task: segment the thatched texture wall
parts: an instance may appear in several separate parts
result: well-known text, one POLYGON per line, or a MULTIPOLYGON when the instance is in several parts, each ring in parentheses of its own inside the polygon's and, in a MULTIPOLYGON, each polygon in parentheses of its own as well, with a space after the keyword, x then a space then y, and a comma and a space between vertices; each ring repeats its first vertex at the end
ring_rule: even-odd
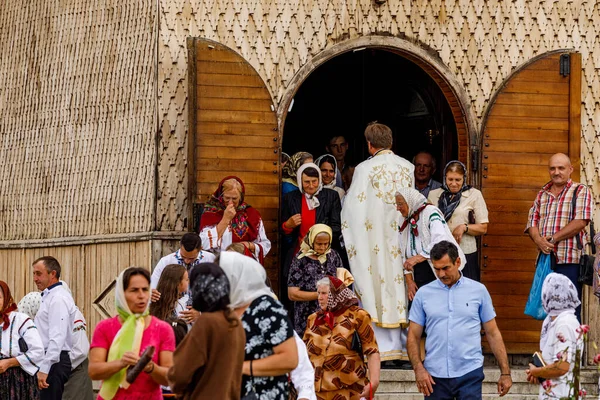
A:
POLYGON ((156 76, 157 6, 155 2, 128 0, 76 1, 55 1, 35 0, 26 2, 2 1, 0 8, 0 162, 0 240, 32 239, 139 232, 146 232, 154 229, 156 145, 156 76))
MULTIPOLYGON (((157 226, 162 230, 182 228, 187 200, 186 152, 187 112, 186 107, 187 81, 186 36, 209 38, 224 44, 237 51, 257 69, 268 87, 276 104, 282 99, 294 75, 316 55, 342 41, 366 35, 393 35, 417 42, 431 49, 465 88, 476 121, 481 125, 490 98, 512 71, 535 56, 554 49, 574 49, 582 54, 582 180, 593 187, 596 203, 600 204, 600 184, 596 177, 600 169, 600 15, 600 5, 594 1, 498 0, 485 1, 459 0, 434 1, 390 0, 379 6, 371 0, 332 1, 326 0, 181 0, 160 0, 159 57, 159 123, 160 127, 157 226)), ((600 219, 600 210, 596 207, 596 220, 600 219)))

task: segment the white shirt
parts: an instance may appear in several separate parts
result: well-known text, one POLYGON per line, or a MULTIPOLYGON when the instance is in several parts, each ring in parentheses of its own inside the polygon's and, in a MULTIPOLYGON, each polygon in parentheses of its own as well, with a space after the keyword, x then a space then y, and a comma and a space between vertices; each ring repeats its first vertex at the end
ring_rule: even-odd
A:
POLYGON ((38 370, 40 364, 44 358, 44 348, 39 334, 33 320, 23 313, 14 311, 9 314, 10 327, 6 330, 3 330, 3 323, 0 319, 0 354, 5 358, 10 358, 15 357, 24 371, 33 376, 38 370), (19 350, 18 340, 22 337, 27 344, 28 348, 27 352, 23 353, 19 350))
MULTIPOLYGON (((201 230, 200 235, 202 242, 202 247, 208 249, 215 249, 220 248, 221 251, 225 251, 229 245, 231 245, 233 241, 233 234, 230 224, 224 232, 220 240, 218 238, 217 225, 207 226, 201 230)), ((253 242, 255 245, 254 257, 256 260, 260 260, 260 253, 262 250, 262 256, 266 257, 270 250, 272 245, 270 241, 267 237, 262 219, 261 218, 258 228, 258 236, 253 242)))
POLYGON ((46 354, 44 359, 39 366, 40 372, 47 374, 53 364, 59 362, 61 350, 70 352, 72 347, 72 332, 76 307, 70 294, 63 288, 61 283, 60 282, 47 288, 42 293, 42 299, 40 307, 35 319, 35 325, 37 326, 46 354))
POLYGON ((87 325, 84 317, 80 310, 75 306, 75 314, 72 335, 72 349, 69 354, 72 366, 72 370, 81 364, 88 356, 90 344, 87 335, 87 325))
POLYGON ((291 373, 291 380, 298 393, 297 399, 317 400, 314 385, 315 382, 314 369, 311 363, 307 352, 305 343, 301 339, 294 331, 294 337, 296 342, 298 355, 298 365, 291 373))

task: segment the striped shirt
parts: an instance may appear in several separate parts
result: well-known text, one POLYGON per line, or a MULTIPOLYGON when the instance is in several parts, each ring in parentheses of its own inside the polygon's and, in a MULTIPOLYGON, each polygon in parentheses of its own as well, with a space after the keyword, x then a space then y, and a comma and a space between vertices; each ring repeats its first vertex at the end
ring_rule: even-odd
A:
MULTIPOLYGON (((530 210, 527 224, 526 231, 531 227, 538 227, 540 235, 544 237, 552 236, 562 229, 570 222, 575 219, 588 221, 591 220, 591 207, 592 201, 591 194, 587 186, 578 184, 569 180, 560 193, 556 196, 551 193, 552 182, 548 182, 539 192, 530 210), (573 213, 572 198, 577 191, 577 197, 574 216, 573 213)), ((570 238, 562 240, 554 245, 554 253, 556 254, 559 264, 568 264, 579 263, 582 251, 577 248, 576 235, 570 238)), ((584 229, 579 233, 582 244, 586 243, 585 239, 586 234, 584 229)))

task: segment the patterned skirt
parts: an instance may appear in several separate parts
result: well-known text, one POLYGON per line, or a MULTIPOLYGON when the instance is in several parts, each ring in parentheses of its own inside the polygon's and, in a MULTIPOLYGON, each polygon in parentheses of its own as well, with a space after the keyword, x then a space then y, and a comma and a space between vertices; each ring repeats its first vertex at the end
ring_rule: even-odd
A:
MULTIPOLYGON (((5 372, 0 374, 0 400, 31 399, 37 399, 39 395, 37 383, 37 375, 31 376, 20 367, 14 367, 9 369, 5 372)), ((4 359, 1 355, 0 358, 4 359)))

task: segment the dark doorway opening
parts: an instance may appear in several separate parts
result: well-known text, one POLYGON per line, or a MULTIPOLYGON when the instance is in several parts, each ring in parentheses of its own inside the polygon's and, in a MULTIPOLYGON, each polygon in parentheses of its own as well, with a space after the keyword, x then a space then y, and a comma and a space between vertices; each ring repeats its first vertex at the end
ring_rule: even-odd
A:
POLYGON ((458 157, 458 144, 456 124, 450 106, 438 84, 420 66, 396 53, 382 49, 367 48, 356 50, 339 55, 326 62, 311 73, 298 90, 285 120, 282 146, 284 151, 290 155, 298 151, 308 151, 316 157, 326 152, 325 147, 331 137, 343 135, 350 146, 345 160, 353 166, 369 157, 363 134, 367 123, 376 120, 389 126, 394 134, 394 152, 410 161, 420 150, 427 150, 435 156, 439 167, 434 178, 440 180, 444 163, 458 157))

